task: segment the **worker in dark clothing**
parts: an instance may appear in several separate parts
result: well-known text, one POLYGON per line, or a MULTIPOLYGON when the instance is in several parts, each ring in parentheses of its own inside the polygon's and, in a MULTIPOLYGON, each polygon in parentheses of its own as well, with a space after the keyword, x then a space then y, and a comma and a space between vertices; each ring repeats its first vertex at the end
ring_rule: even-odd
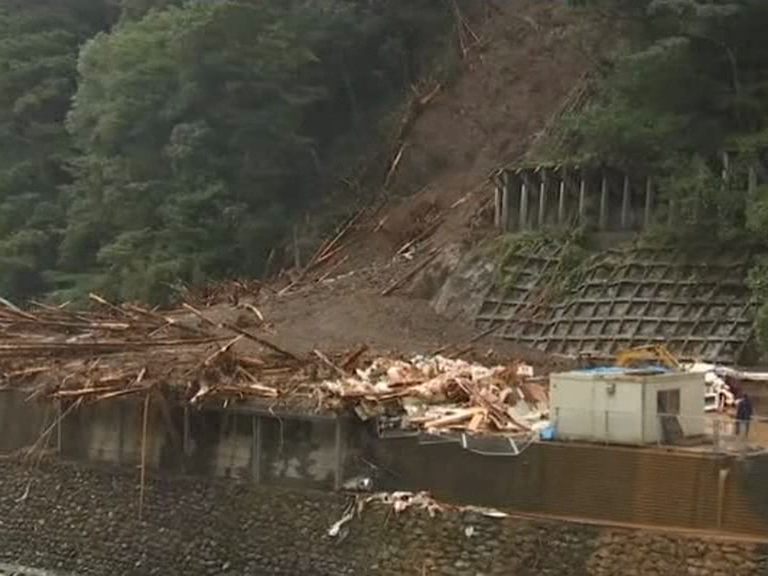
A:
POLYGON ((741 396, 738 402, 736 417, 736 435, 740 437, 743 429, 745 439, 749 433, 750 422, 753 414, 753 408, 751 400, 746 393, 741 396))

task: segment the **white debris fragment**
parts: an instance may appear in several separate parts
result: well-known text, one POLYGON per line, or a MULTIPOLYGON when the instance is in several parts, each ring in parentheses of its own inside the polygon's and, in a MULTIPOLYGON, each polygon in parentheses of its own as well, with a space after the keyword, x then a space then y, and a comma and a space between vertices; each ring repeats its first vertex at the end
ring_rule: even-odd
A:
POLYGON ((734 405, 736 400, 734 392, 727 383, 726 376, 730 376, 735 378, 739 378, 739 373, 731 368, 707 363, 698 362, 682 366, 686 372, 700 374, 704 374, 705 388, 704 392, 705 404, 705 412, 722 411, 725 407, 734 405))
MULTIPOLYGON (((355 501, 347 506, 342 517, 329 528, 327 534, 332 537, 342 537, 346 533, 342 528, 355 517, 361 516, 368 504, 377 504, 391 506, 397 515, 412 508, 425 511, 433 518, 440 512, 454 511, 478 514, 491 518, 498 519, 508 518, 509 514, 495 509, 475 506, 456 506, 438 502, 427 492, 417 492, 397 491, 389 493, 385 492, 373 494, 367 497, 357 496, 355 501)), ((465 528, 465 536, 472 537, 475 533, 475 528, 470 525, 465 528)))

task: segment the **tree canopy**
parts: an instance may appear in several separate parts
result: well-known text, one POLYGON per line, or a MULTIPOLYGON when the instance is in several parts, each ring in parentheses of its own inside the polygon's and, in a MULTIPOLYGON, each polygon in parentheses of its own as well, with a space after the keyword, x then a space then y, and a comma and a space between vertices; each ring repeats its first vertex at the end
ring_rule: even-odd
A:
MULTIPOLYGON (((760 0, 592 0, 623 20, 627 39, 609 71, 601 81, 598 94, 588 108, 570 118, 570 154, 581 159, 603 162, 656 175, 661 182, 660 192, 675 199, 680 205, 696 206, 695 219, 671 232, 702 241, 728 243, 764 253, 768 247, 768 185, 748 186, 747 169, 756 170, 762 182, 768 182, 768 67, 768 47, 763 38, 768 22, 768 3, 760 0), (733 152, 730 169, 731 186, 723 186, 721 152, 733 152)), ((764 304, 760 314, 760 327, 764 342, 768 343, 768 260, 760 260, 752 271, 750 280, 756 297, 764 304)))
POLYGON ((172 297, 177 284, 225 276, 260 274, 269 251, 280 243, 291 223, 333 183, 332 167, 345 164, 337 143, 354 137, 364 116, 405 90, 418 74, 418 55, 424 46, 442 42, 448 10, 427 0, 315 0, 293 1, 265 0, 178 1, 169 0, 0 0, 0 293, 9 298, 23 298, 51 292, 65 298, 96 289, 117 297, 163 301, 172 297))

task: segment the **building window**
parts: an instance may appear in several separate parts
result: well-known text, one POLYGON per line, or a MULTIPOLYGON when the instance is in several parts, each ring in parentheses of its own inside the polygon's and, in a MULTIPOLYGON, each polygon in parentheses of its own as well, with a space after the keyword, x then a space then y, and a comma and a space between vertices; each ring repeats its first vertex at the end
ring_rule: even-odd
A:
POLYGON ((680 389, 675 389, 673 390, 662 390, 657 392, 657 413, 665 415, 680 415, 680 389))

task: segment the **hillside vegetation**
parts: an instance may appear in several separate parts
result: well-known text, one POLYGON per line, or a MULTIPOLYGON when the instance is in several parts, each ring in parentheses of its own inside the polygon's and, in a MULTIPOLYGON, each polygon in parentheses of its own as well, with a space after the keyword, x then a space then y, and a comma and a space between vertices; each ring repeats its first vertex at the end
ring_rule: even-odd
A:
MULTIPOLYGON (((674 196, 687 225, 666 232, 677 242, 720 242, 764 252, 768 220, 768 186, 746 187, 747 166, 758 166, 760 182, 768 182, 768 48, 761 35, 768 21, 768 4, 761 0, 571 0, 563 3, 415 0, 0 0, 0 295, 18 301, 34 298, 71 299, 95 290, 109 297, 163 303, 175 299, 181 286, 235 276, 262 276, 273 261, 290 261, 280 253, 297 225, 307 227, 307 212, 325 214, 322 204, 333 204, 336 211, 355 211, 349 204, 362 196, 368 202, 382 184, 406 102, 436 86, 434 102, 413 127, 414 141, 402 144, 400 171, 411 179, 397 190, 437 195, 449 188, 456 211, 475 209, 474 201, 460 204, 492 168, 521 153, 583 72, 581 61, 591 61, 596 88, 586 107, 565 117, 563 147, 549 153, 655 175, 662 194, 674 196), (611 42, 577 47, 589 35, 561 16, 566 13, 591 15, 582 22, 600 22, 611 42), (721 186, 721 151, 733 150, 732 187, 721 186), (459 13, 481 14, 478 35, 459 13), (374 164, 379 174, 371 187, 363 180, 374 164), (451 172, 438 187, 435 171, 451 172), (618 53, 605 54, 617 35, 618 53)), ((768 264, 758 261, 751 278, 756 297, 768 303, 768 264)), ((389 232, 398 247, 397 219, 384 214, 370 230, 389 232)), ((374 233, 364 261, 378 249, 374 233)), ((402 222, 413 219, 404 208, 402 222)))
POLYGON ((50 293, 63 299, 96 290, 111 296, 161 302, 172 298, 178 285, 227 276, 261 274, 270 251, 281 242, 307 206, 340 186, 340 179, 386 131, 375 120, 399 102, 433 54, 442 54, 451 16, 449 5, 425 0, 252 0, 193 2, 157 0, 67 0, 0 0, 0 295, 18 300, 50 293))
MULTIPOLYGON (((604 67, 597 95, 587 108, 569 119, 567 153, 579 159, 602 162, 657 176, 662 193, 675 199, 684 224, 666 233, 681 246, 715 242, 763 253, 768 245, 768 185, 759 185, 748 191, 748 167, 754 168, 757 182, 768 183, 768 45, 763 36, 768 23, 768 3, 761 0, 589 0, 582 3, 619 21, 626 32, 621 52, 604 67), (729 186, 722 186, 723 151, 731 152, 729 186)), ((750 276, 755 296, 762 302, 768 302, 768 261, 759 259, 750 276)), ((763 339, 768 341, 768 307, 764 306, 758 320, 763 339)), ((706 258, 706 250, 698 256, 706 258)))

